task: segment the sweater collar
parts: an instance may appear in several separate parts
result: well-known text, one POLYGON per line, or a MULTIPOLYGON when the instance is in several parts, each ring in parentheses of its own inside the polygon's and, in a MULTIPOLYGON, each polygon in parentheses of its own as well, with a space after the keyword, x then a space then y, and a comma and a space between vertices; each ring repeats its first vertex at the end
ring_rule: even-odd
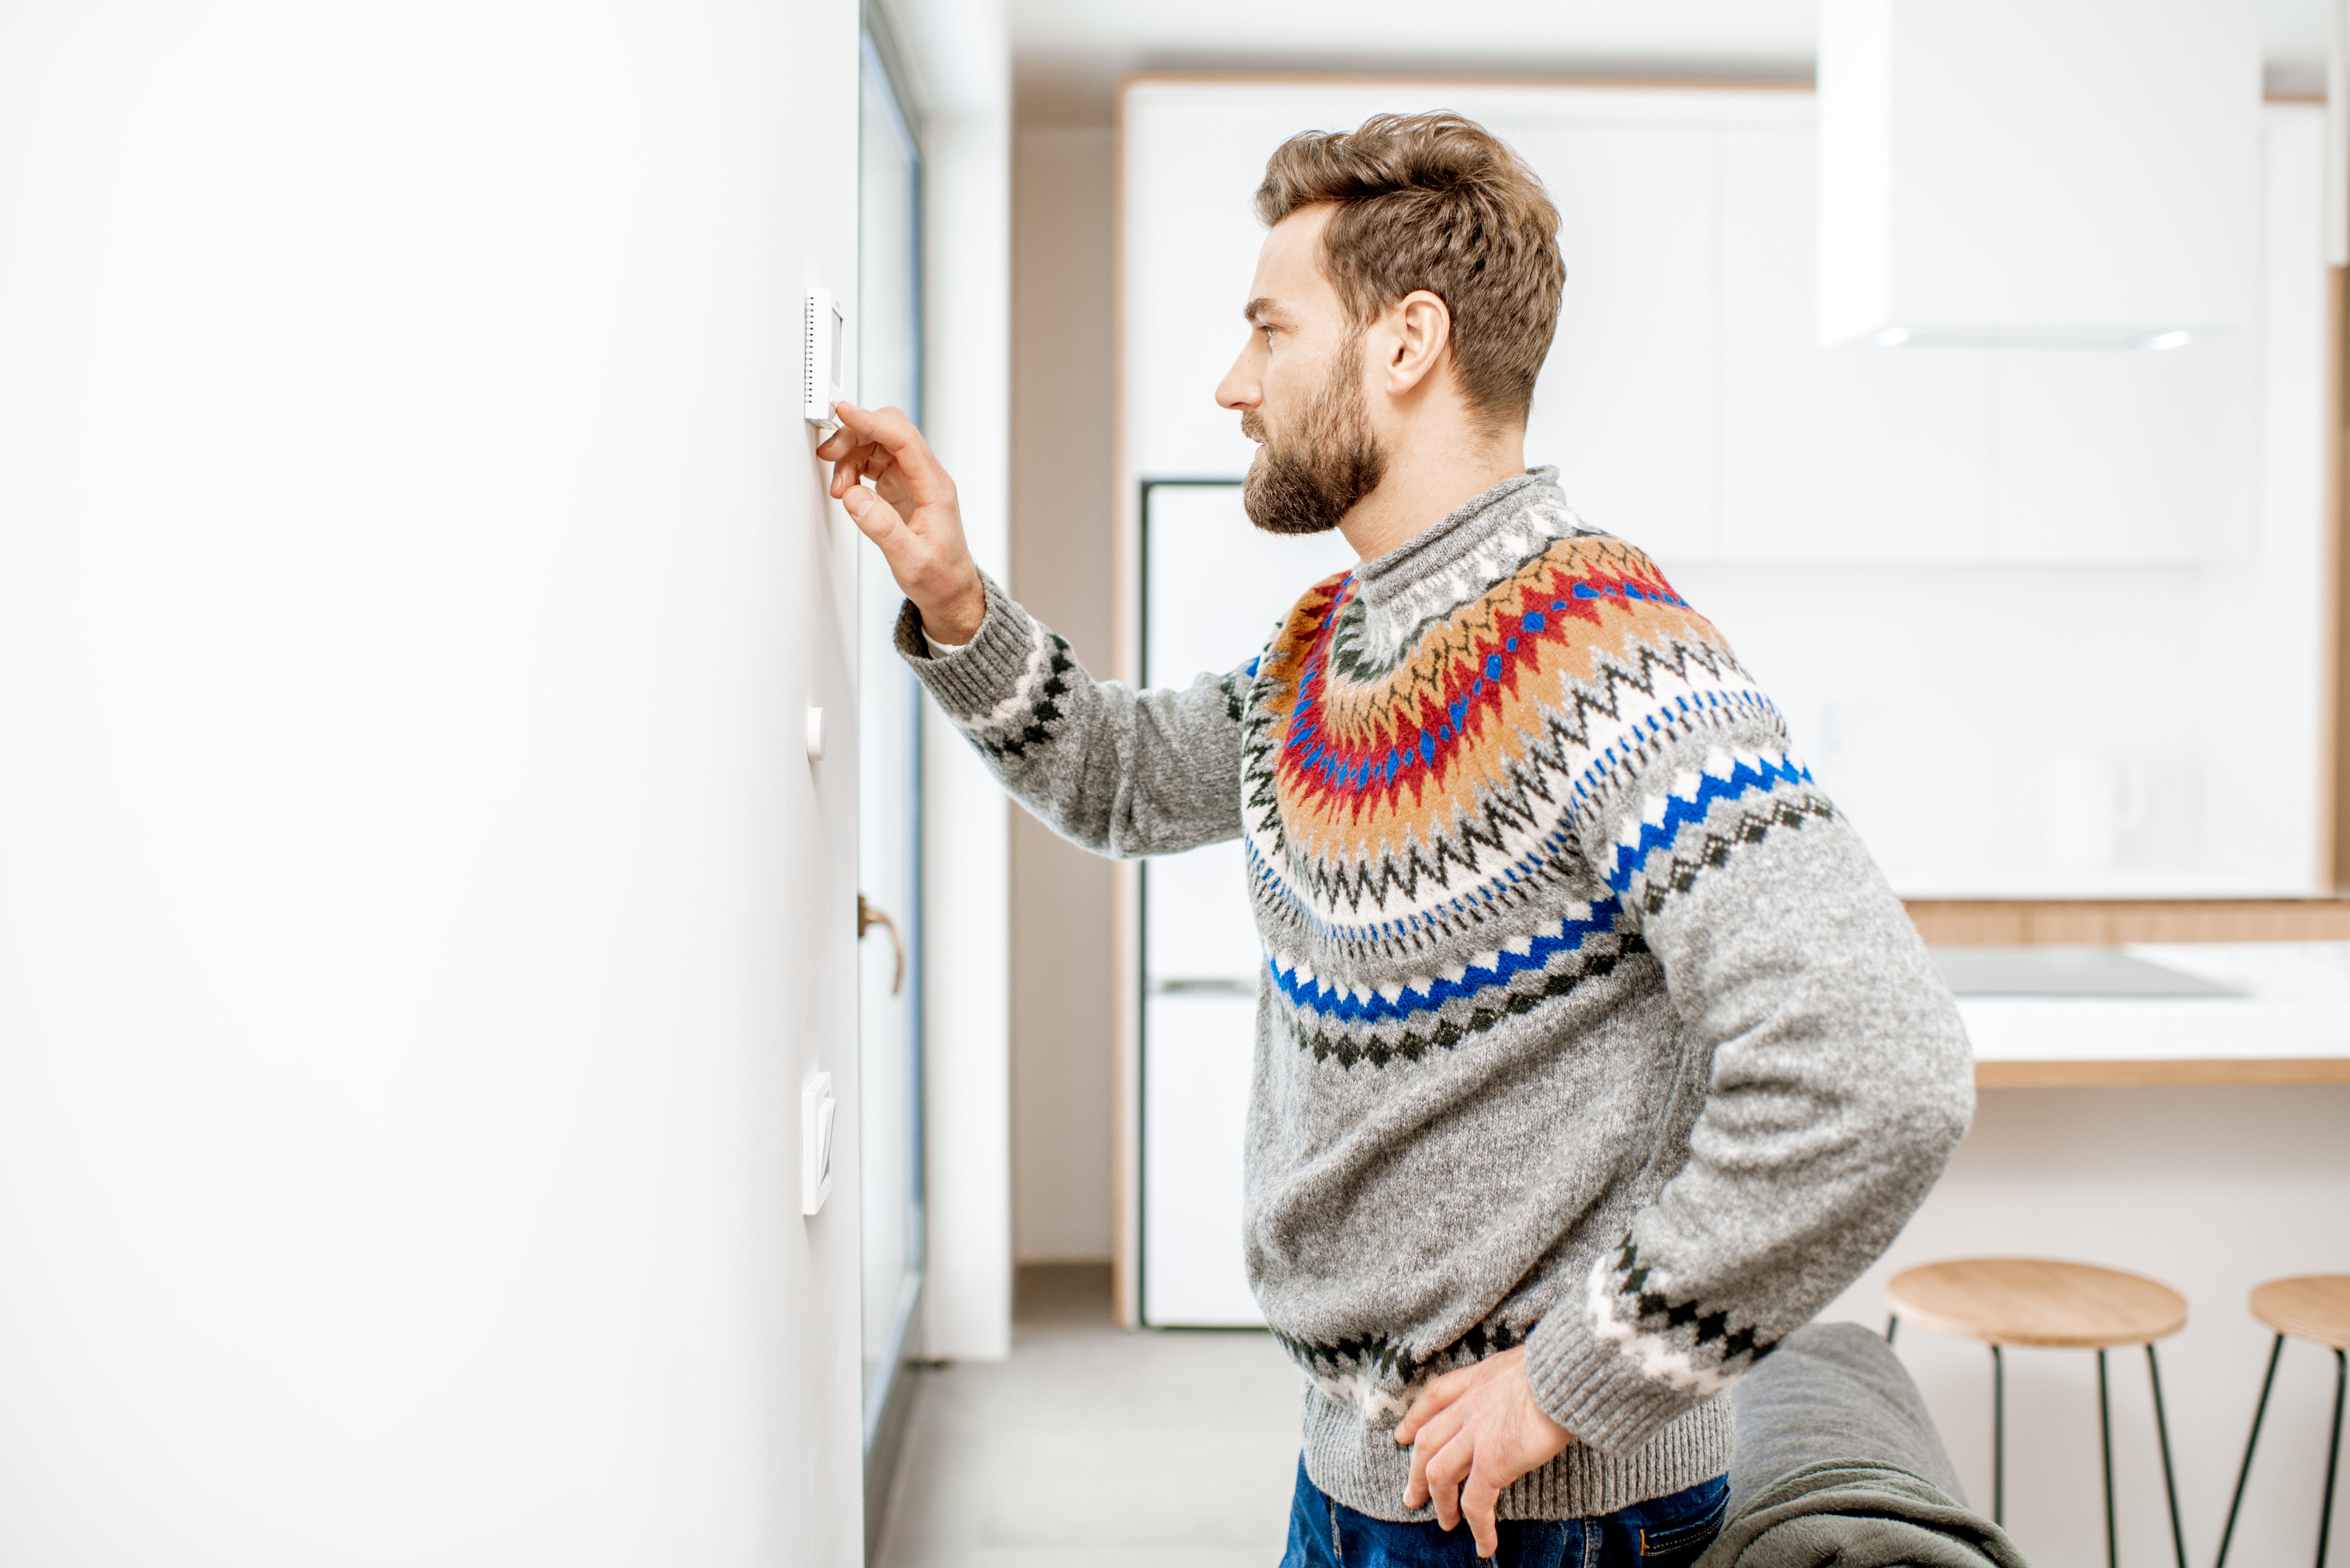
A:
POLYGON ((1562 535, 1581 531, 1582 525, 1568 508, 1556 483, 1557 468, 1546 465, 1510 478, 1479 494, 1401 545, 1357 566, 1353 575, 1359 599, 1374 608, 1411 596, 1414 588, 1445 576, 1496 544, 1516 544, 1504 536, 1523 534, 1530 551, 1562 535))

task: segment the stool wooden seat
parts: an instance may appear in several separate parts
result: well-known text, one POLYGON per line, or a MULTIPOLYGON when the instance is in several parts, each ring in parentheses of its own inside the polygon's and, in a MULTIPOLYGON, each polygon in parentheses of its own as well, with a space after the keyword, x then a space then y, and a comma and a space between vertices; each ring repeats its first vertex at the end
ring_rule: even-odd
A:
POLYGON ((2342 1352, 2350 1350, 2350 1275, 2312 1275, 2276 1280, 2259 1286, 2251 1293, 2250 1303, 2252 1314, 2276 1333, 2342 1352))
POLYGON ((2117 1521, 2114 1490, 2106 1353, 2116 1347, 2144 1345, 2147 1363, 2178 1568, 2188 1568, 2155 1344, 2186 1326, 2189 1303, 2177 1291, 2147 1276, 2091 1264, 2048 1259, 1989 1258, 1949 1261, 1911 1268, 1897 1275, 1887 1286, 1888 1342, 1904 1320, 1953 1337, 1975 1340, 1989 1345, 1993 1366, 1993 1521, 2004 1523, 2004 1346, 2088 1349, 2096 1355, 2108 1564, 2118 1568, 2117 1521))
POLYGON ((2188 1303, 2182 1295, 2157 1281, 2122 1271, 2070 1262, 2031 1259, 1977 1259, 1935 1263, 1908 1270, 1894 1278, 1887 1292, 1893 1314, 1941 1334, 1993 1345, 2091 1349, 2151 1344, 2178 1333, 2187 1322, 2188 1303))
POLYGON ((2286 1339, 2299 1339, 2332 1350, 2337 1362, 2332 1431, 2318 1526, 2316 1568, 2324 1568, 2340 1454, 2346 1390, 2350 1392, 2350 1274, 2294 1276, 2264 1282, 2251 1293, 2250 1304, 2253 1315, 2273 1331, 2275 1337, 2214 1568, 2223 1568, 2241 1508, 2253 1455, 2286 1339))

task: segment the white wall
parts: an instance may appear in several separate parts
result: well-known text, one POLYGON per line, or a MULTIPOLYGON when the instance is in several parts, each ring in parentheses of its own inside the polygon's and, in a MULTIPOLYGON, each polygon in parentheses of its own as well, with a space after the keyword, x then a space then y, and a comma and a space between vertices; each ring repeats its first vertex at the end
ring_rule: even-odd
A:
MULTIPOLYGON (((1024 605, 1067 639, 1085 667, 1105 679, 1115 673, 1114 327, 1112 285, 1115 137, 1108 127, 1035 126, 1018 132, 1014 182, 1013 563, 1024 605)), ((1112 1251, 1115 1038, 1112 864, 1063 841, 1024 812, 1014 812, 1012 840, 1012 995, 1015 1256, 1024 1261, 1108 1260, 1112 1251)))
POLYGON ((852 531, 823 501, 797 396, 802 290, 854 287, 856 8, 846 0, 286 4, 23 0, 0 19, 0 1558, 12 1565, 809 1563, 859 1562, 855 1147, 825 1214, 797 1214, 797 1091, 819 1066, 853 1084, 853 766, 806 760, 803 707, 852 715, 845 619, 852 531))

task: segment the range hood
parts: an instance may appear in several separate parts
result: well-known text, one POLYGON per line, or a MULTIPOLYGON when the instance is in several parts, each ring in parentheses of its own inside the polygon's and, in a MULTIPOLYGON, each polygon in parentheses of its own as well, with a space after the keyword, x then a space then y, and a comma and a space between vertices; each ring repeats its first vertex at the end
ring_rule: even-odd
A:
POLYGON ((1819 339, 1825 345, 1992 344, 2170 348, 2209 333, 2248 329, 2256 318, 2261 164, 2262 7, 2251 0, 1823 0, 1819 16, 1819 339))

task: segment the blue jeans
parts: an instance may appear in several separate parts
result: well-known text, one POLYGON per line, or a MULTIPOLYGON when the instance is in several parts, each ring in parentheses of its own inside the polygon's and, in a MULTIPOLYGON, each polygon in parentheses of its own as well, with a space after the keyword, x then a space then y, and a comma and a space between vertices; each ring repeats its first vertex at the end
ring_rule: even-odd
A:
POLYGON ((1309 1480, 1301 1458, 1283 1568, 1465 1568, 1488 1560, 1502 1568, 1683 1568, 1694 1563, 1718 1534, 1725 1520, 1729 1490, 1726 1478, 1717 1478, 1672 1495, 1646 1501, 1604 1516, 1560 1521, 1498 1521, 1496 1558, 1480 1560, 1466 1521, 1448 1533, 1437 1522, 1393 1522, 1367 1516, 1331 1500, 1309 1480))

